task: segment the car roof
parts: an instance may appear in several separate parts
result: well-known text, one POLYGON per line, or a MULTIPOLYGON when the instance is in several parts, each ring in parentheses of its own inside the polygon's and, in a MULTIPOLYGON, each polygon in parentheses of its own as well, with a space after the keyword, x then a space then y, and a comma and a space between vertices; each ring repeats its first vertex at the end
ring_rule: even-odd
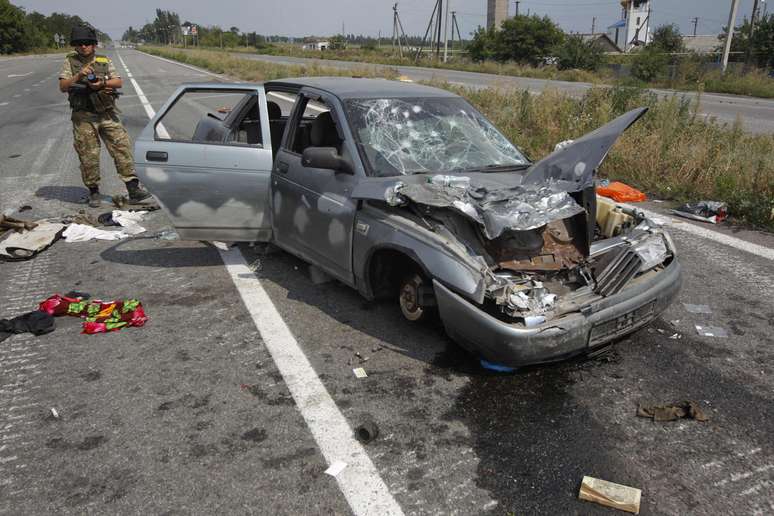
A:
POLYGON ((264 86, 268 89, 272 89, 272 87, 297 89, 306 86, 327 92, 341 99, 394 98, 458 97, 454 93, 437 88, 407 82, 382 79, 359 78, 353 77, 303 77, 301 78, 287 78, 266 82, 264 86))

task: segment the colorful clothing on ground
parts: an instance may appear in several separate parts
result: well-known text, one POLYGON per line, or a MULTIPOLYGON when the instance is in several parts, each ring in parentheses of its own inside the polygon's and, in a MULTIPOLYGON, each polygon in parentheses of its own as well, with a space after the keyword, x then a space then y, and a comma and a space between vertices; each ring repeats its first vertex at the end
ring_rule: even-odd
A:
POLYGON ((133 299, 106 302, 98 300, 82 300, 78 298, 70 298, 56 294, 39 304, 39 310, 55 316, 67 315, 85 318, 83 325, 83 333, 89 334, 102 333, 119 330, 124 327, 133 326, 143 326, 148 319, 140 301, 133 299))

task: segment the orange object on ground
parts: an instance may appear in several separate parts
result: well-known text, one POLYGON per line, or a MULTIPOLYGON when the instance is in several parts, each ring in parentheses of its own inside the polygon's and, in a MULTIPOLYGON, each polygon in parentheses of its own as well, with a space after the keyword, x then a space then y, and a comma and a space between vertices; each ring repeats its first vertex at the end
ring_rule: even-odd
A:
POLYGON ((619 182, 612 182, 607 186, 598 186, 596 191, 599 195, 610 198, 618 202, 642 202, 647 200, 646 195, 642 192, 623 183, 619 182))

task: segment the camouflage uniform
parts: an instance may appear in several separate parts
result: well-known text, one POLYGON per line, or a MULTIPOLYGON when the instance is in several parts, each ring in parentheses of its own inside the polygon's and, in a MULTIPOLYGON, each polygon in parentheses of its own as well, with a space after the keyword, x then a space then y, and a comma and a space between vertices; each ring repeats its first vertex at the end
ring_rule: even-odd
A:
MULTIPOLYGON (((127 133, 118 116, 119 112, 111 95, 104 92, 98 94, 77 95, 80 99, 71 94, 71 99, 74 147, 79 157, 83 183, 88 187, 97 187, 100 180, 100 137, 105 144, 114 161, 119 176, 125 183, 136 179, 131 143, 127 133)), ((66 57, 59 75, 59 79, 71 79, 85 66, 91 64, 98 78, 113 79, 119 76, 111 60, 107 57, 94 54, 85 59, 76 52, 71 52, 66 57)))

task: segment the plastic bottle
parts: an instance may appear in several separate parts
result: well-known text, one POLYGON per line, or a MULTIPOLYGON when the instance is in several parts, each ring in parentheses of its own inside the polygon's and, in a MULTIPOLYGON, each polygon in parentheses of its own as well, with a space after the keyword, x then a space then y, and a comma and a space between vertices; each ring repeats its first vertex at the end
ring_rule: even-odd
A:
POLYGON ((470 178, 466 176, 440 175, 435 175, 427 178, 427 183, 445 187, 462 188, 468 188, 470 185, 470 178))

